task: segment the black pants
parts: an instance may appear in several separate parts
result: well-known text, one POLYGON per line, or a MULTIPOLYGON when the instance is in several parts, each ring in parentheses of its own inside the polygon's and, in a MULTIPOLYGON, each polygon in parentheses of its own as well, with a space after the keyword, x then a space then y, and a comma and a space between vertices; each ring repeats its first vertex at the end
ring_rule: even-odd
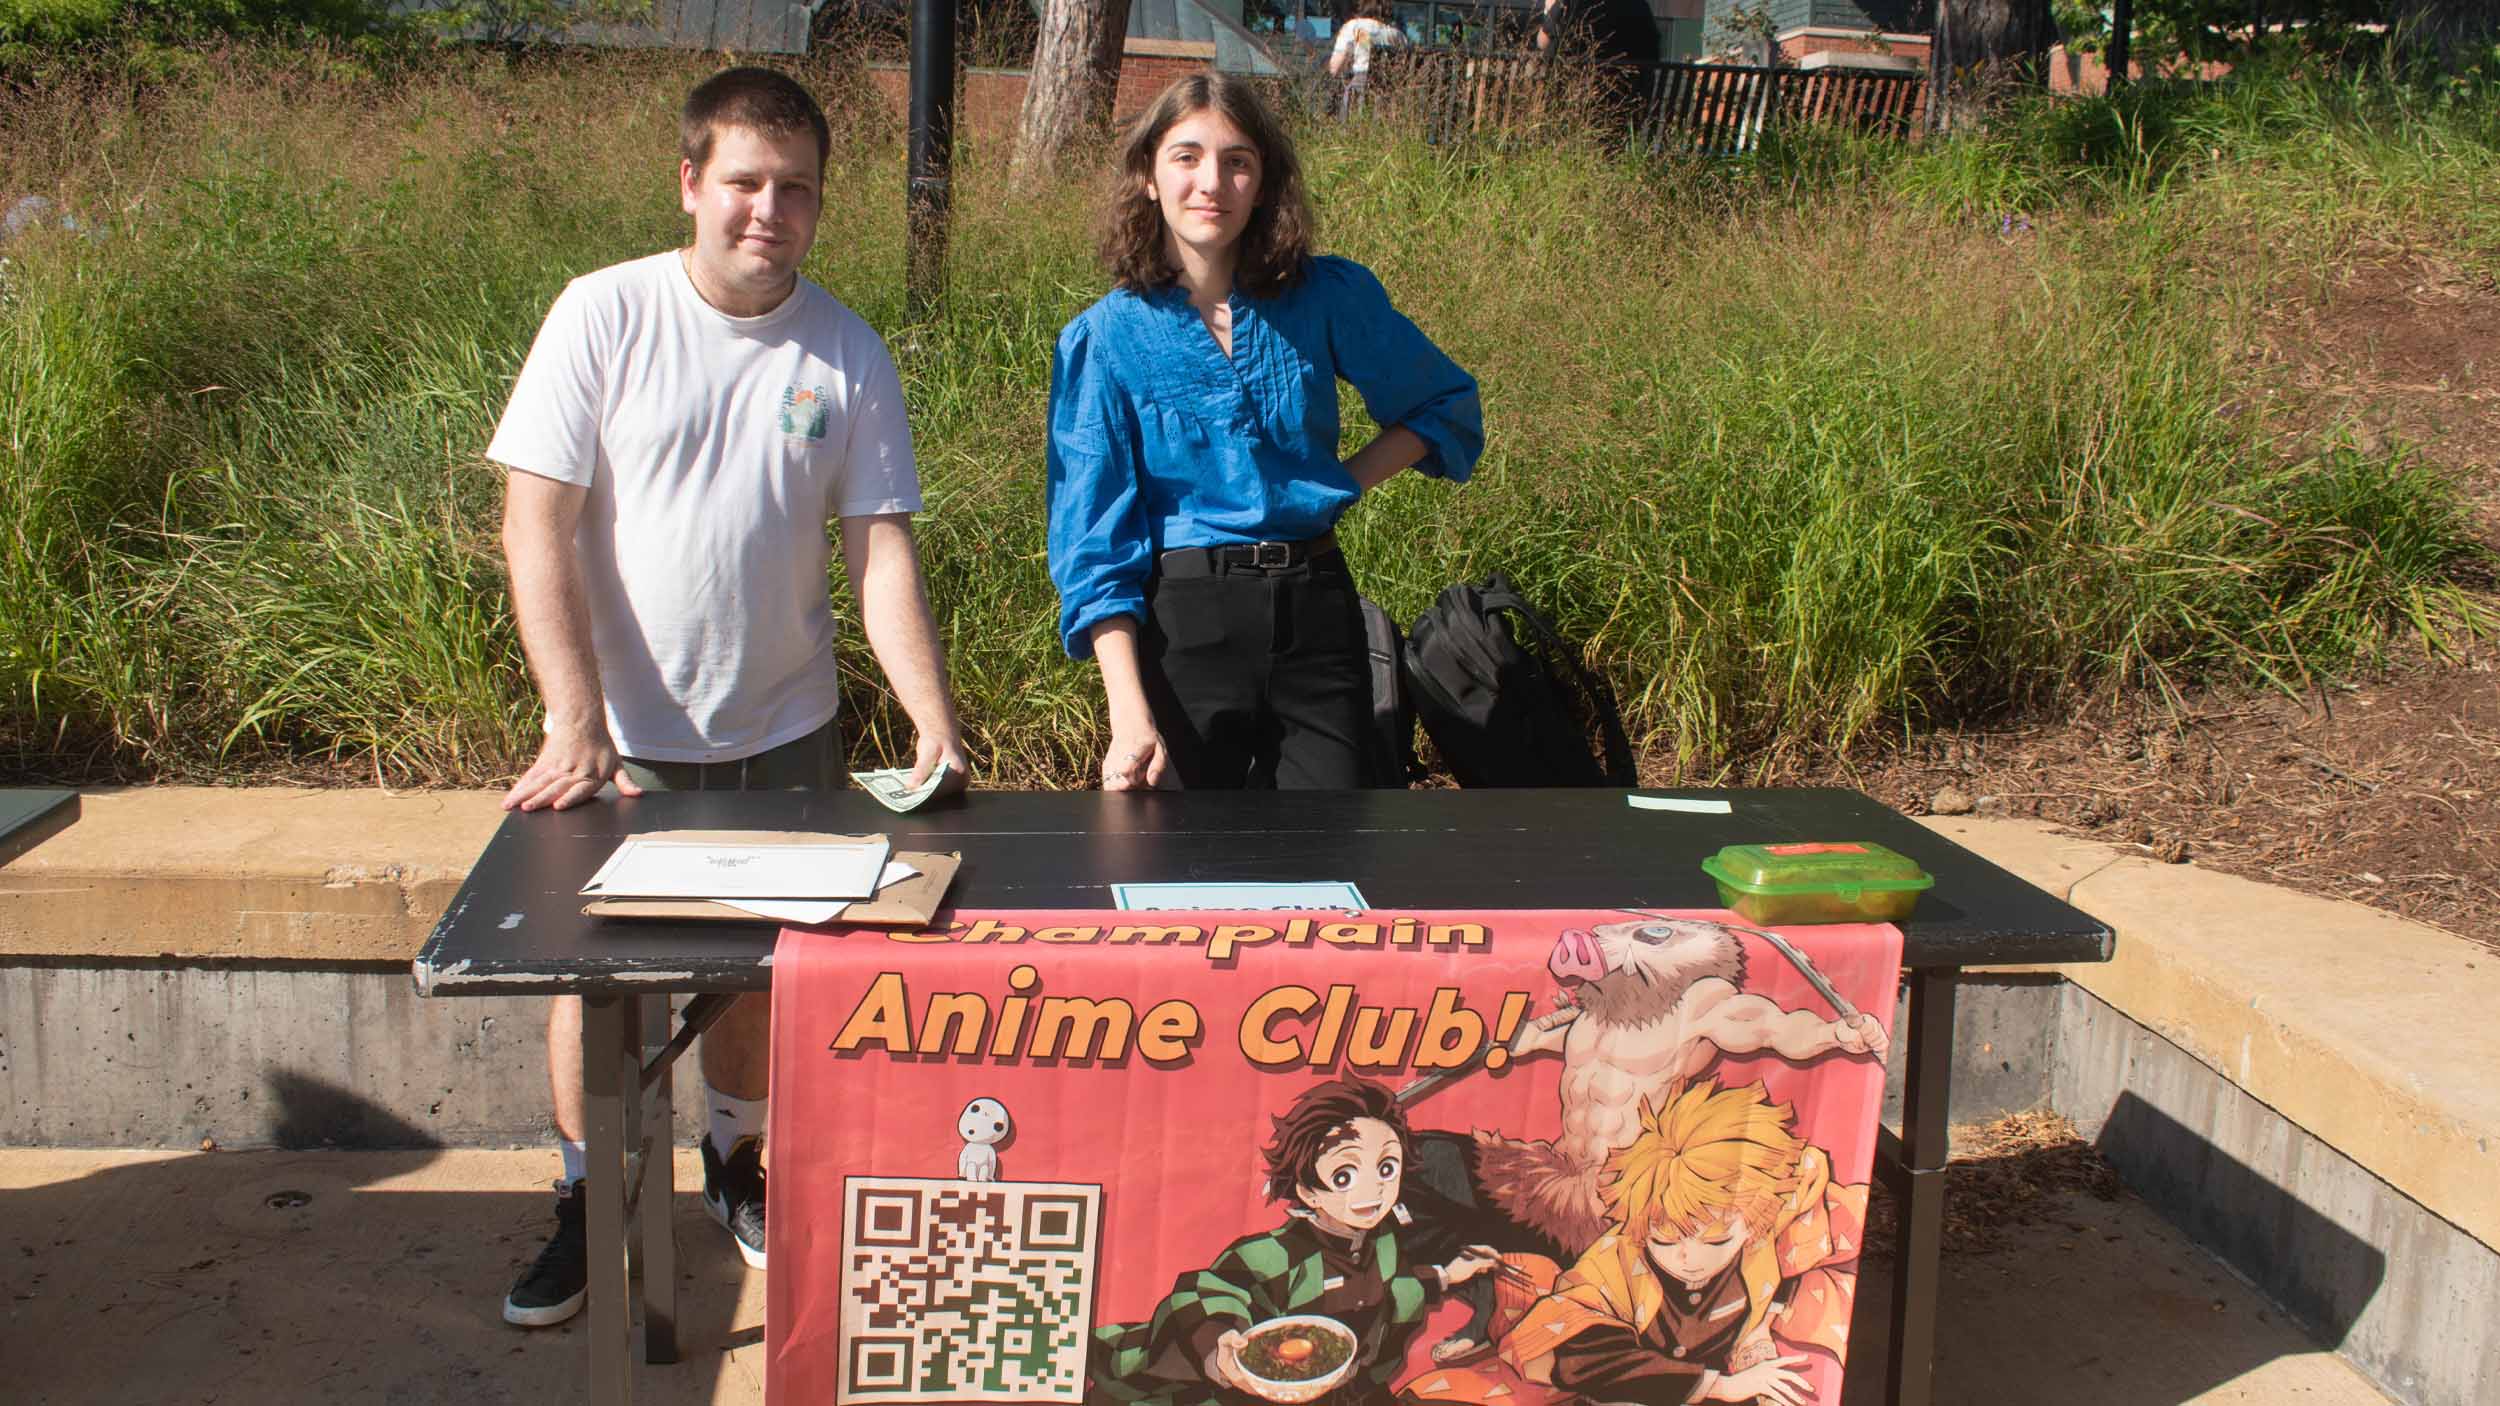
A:
POLYGON ((1150 581, 1141 643, 1147 701, 1185 789, 1353 789, 1365 784, 1370 685, 1357 592, 1342 554, 1333 551, 1292 567, 1268 569, 1202 562, 1191 575, 1169 567, 1150 581))

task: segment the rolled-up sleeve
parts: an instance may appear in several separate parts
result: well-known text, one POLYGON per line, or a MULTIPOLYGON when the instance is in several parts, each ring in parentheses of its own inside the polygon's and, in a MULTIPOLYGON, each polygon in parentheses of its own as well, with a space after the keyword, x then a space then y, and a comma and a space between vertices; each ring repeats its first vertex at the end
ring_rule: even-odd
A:
POLYGON ((1418 469, 1455 483, 1467 480, 1483 449, 1483 418, 1477 383, 1393 305, 1379 280, 1365 267, 1339 257, 1314 260, 1314 274, 1335 284, 1329 318, 1331 349, 1340 375, 1355 387, 1373 421, 1384 428, 1405 427, 1424 441, 1428 450, 1418 469))
POLYGON ((1047 450, 1047 532, 1051 575, 1060 599, 1059 627, 1065 652, 1078 660, 1092 656, 1091 627, 1122 615, 1142 617, 1152 546, 1140 502, 1135 430, 1101 344, 1082 317, 1063 330, 1054 355, 1047 450))

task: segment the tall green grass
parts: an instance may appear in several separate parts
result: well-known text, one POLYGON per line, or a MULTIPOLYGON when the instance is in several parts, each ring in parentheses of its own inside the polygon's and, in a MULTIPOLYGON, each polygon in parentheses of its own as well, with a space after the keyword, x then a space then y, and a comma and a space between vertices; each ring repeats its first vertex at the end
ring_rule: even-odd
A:
POLYGON ((2357 70, 2308 73, 2259 65, 2218 84, 2145 83, 2106 100, 2034 99, 2019 104, 1984 130, 1896 152, 1889 184, 1907 199, 1953 214, 1999 218, 2059 209, 2143 209, 2182 234, 2229 237, 2216 254, 2236 258, 2248 240, 2260 241, 2278 270, 2314 274, 2363 240, 2441 247, 2490 272, 2500 271, 2500 88, 2490 75, 2413 81, 2384 62, 2357 70))
MULTIPOLYGON (((1919 150, 1807 135, 1742 166, 1656 167, 1580 142, 1444 148, 1392 123, 1311 126, 1303 138, 1326 247, 1371 263, 1406 309, 1484 382, 1490 448, 1465 490, 1404 478, 1356 508, 1343 533, 1369 592, 1409 617, 1446 582, 1504 568, 1590 644, 1660 770, 1753 772, 1948 713, 2225 678, 2291 681, 2364 661, 2396 630, 2439 632, 2478 609, 2457 581, 2470 541, 2451 489, 2392 454, 2292 462, 2252 417, 2226 348, 2237 299, 2212 253, 2331 216, 2313 247, 2407 221, 2466 251, 2499 247, 2474 199, 2493 167, 2489 122, 2351 94, 2028 112, 1989 132, 1919 150), (2139 131, 2070 153, 2058 132, 2139 131)), ((585 55, 521 66, 448 57, 386 77, 342 76, 315 54, 208 55, 173 82, 27 95, 0 109, 0 192, 43 190, 106 233, 18 241, 0 280, 0 723, 21 776, 108 762, 134 774, 219 777, 328 758, 400 783, 482 783, 516 769, 535 740, 534 702, 506 611, 496 539, 500 478, 479 456, 544 306, 568 277, 682 237, 671 189, 673 107, 699 60, 585 55)), ((1102 287, 1088 253, 1089 181, 1013 197, 997 150, 964 150, 948 306, 928 325, 904 326, 900 148, 854 68, 809 71, 841 130, 813 274, 887 333, 903 369, 930 511, 919 528, 963 712, 997 782, 1045 785, 1084 777, 1101 739, 1098 684, 1057 652, 1041 531, 1041 427, 1052 338, 1102 287)), ((860 759, 901 752, 900 724, 854 634, 843 658, 860 759)))

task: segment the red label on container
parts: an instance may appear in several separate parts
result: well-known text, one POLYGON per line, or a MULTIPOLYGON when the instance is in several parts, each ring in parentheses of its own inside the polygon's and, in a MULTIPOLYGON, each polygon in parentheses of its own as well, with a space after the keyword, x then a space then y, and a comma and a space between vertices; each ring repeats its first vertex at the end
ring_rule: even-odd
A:
POLYGON ((1864 854, 1869 852, 1865 845, 1845 843, 1797 843, 1793 844, 1764 846, 1766 853, 1783 856, 1822 854, 1864 854))

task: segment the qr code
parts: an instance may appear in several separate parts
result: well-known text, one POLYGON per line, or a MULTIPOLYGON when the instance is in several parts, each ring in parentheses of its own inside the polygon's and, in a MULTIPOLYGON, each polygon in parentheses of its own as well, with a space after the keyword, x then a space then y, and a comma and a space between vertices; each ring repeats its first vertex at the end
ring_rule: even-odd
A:
POLYGON ((845 1180, 839 1402, 1081 1402, 1094 1285, 1101 1188, 1093 1185, 853 1177, 845 1180))

